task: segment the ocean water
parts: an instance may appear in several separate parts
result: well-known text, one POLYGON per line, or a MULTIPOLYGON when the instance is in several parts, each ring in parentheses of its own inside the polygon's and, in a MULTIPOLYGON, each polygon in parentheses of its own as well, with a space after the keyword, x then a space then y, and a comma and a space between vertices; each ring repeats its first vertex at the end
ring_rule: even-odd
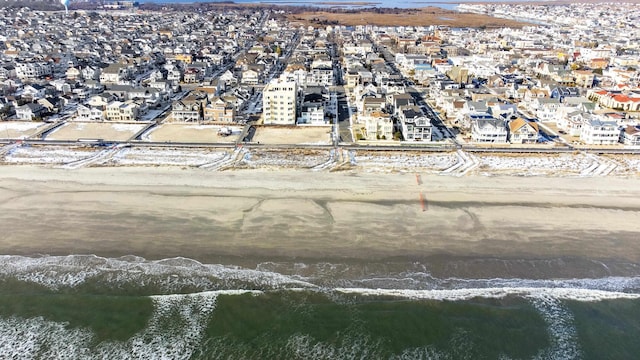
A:
POLYGON ((0 359, 634 359, 640 351, 640 276, 552 279, 488 278, 444 278, 431 275, 421 263, 396 264, 384 270, 346 263, 263 262, 250 266, 207 264, 185 258, 150 260, 135 256, 105 258, 92 255, 44 256, 0 256, 0 359))

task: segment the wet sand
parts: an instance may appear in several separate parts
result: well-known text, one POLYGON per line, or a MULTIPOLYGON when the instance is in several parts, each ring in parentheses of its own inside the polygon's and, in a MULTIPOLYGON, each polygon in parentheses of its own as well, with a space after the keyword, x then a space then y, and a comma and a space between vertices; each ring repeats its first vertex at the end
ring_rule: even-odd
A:
POLYGON ((391 174, 342 172, 333 173, 304 170, 265 171, 245 170, 222 172, 173 168, 92 168, 69 170, 23 166, 0 166, 0 246, 2 254, 94 254, 111 257, 133 254, 153 259, 181 256, 213 263, 223 258, 334 261, 354 260, 381 264, 390 258, 408 261, 431 259, 449 259, 439 269, 449 269, 458 262, 481 264, 467 271, 483 271, 493 259, 547 263, 560 261, 554 268, 587 262, 628 265, 624 273, 634 272, 640 262, 640 183, 635 178, 454 177, 405 173, 391 174))

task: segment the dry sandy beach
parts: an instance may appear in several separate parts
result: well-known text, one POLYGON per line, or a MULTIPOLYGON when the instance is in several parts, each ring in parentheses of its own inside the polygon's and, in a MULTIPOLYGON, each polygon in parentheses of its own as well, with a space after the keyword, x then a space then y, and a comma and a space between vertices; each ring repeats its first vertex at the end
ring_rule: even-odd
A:
POLYGON ((412 260, 436 257, 520 259, 603 262, 604 275, 619 272, 609 264, 625 264, 623 273, 636 272, 640 263, 640 183, 637 179, 601 178, 454 177, 411 173, 393 174, 347 172, 337 173, 290 170, 277 171, 241 170, 224 172, 158 167, 87 168, 71 170, 26 166, 1 166, 0 171, 0 246, 2 254, 94 254, 111 257, 132 254, 152 259, 182 256, 206 262, 218 261, 222 258, 345 259, 380 261, 391 258, 412 260))

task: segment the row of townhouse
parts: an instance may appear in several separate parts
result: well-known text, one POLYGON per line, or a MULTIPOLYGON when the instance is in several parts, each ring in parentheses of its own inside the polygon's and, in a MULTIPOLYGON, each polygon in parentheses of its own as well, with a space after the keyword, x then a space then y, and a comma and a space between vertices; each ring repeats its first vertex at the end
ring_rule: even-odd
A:
POLYGON ((471 141, 478 143, 493 143, 534 144, 538 142, 539 136, 539 128, 537 123, 518 117, 508 120, 494 117, 487 113, 477 113, 469 115, 471 124, 471 141))

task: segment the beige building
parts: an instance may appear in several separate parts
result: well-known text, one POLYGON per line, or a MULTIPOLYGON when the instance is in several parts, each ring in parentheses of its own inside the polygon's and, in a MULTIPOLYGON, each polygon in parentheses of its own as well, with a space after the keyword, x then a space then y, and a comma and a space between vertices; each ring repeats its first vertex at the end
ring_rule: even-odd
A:
POLYGON ((219 122, 230 123, 234 121, 235 113, 235 107, 230 103, 221 98, 217 97, 212 99, 210 103, 204 108, 204 122, 219 122))
POLYGON ((295 125, 296 121, 296 107, 297 91, 295 82, 275 82, 267 85, 263 91, 263 122, 266 126, 270 124, 277 125, 295 125))
POLYGON ((106 119, 110 121, 135 121, 138 119, 139 111, 139 106, 135 103, 130 100, 125 102, 115 101, 108 104, 106 108, 106 119))
POLYGON ((375 112, 363 117, 362 121, 363 119, 365 125, 363 133, 365 140, 389 140, 393 139, 393 122, 389 115, 381 112, 375 112))

